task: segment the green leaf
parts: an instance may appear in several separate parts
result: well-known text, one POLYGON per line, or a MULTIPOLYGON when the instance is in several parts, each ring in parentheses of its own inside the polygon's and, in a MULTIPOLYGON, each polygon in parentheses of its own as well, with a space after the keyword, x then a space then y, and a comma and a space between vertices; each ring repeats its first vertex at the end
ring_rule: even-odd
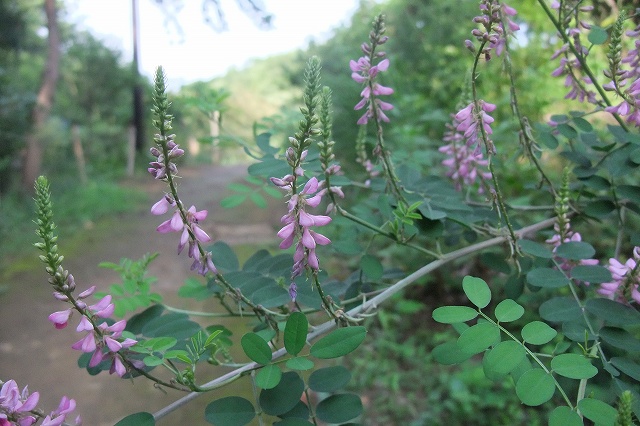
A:
POLYGON ((155 426, 156 423, 152 414, 147 412, 139 412, 129 415, 118 422, 113 426, 155 426))
POLYGON ((600 45, 606 42, 608 38, 608 34, 606 30, 596 25, 592 25, 589 33, 587 38, 592 44, 596 45, 600 45))
POLYGON ((588 215, 597 218, 604 218, 617 209, 612 201, 606 200, 598 200, 590 203, 585 207, 584 212, 588 215))
POLYGON ((359 396, 354 394, 339 394, 335 395, 332 395, 320 402, 316 408, 316 413, 319 419, 327 423, 336 424, 348 421, 361 415, 363 411, 362 403, 359 396))
POLYGON ((559 406, 554 409, 551 413, 549 419, 549 426, 583 426, 583 421, 577 413, 566 406, 559 406))
POLYGON ((263 389, 260 394, 259 399, 260 406, 266 414, 278 416, 291 410, 299 401, 304 389, 304 383, 297 373, 293 372, 287 372, 283 374, 279 384, 275 387, 271 389, 263 389))
POLYGON ((212 253, 212 258, 214 261, 217 269, 225 272, 232 271, 239 271, 239 261, 232 248, 224 242, 219 241, 209 248, 212 253))
POLYGON ((306 339, 308 330, 308 321, 305 315, 300 312, 293 312, 287 320, 284 332, 284 345, 287 352, 292 355, 296 356, 303 348, 306 343, 306 339))
POLYGON ((336 391, 344 387, 349 381, 351 377, 351 372, 346 368, 342 366, 333 366, 319 369, 311 373, 308 382, 310 389, 316 392, 323 392, 328 393, 336 391))
POLYGON ((465 276, 462 283, 464 292, 472 303, 476 306, 481 309, 485 308, 491 302, 491 292, 489 287, 485 281, 480 278, 469 276, 465 276))
POLYGON ((432 314, 434 320, 441 323, 451 324, 465 322, 473 319, 478 316, 478 312, 474 309, 464 306, 443 306, 435 309, 432 314))
POLYGON ((260 369, 256 375, 256 385, 263 389, 271 389, 278 385, 280 381, 282 376, 282 372, 278 366, 273 364, 270 364, 260 369))
POLYGON ((555 391, 555 383, 553 378, 543 370, 539 368, 534 368, 524 373, 519 379, 516 385, 516 394, 523 404, 531 406, 538 406, 548 401, 552 398, 555 391))
POLYGON ((495 315, 498 321, 503 322, 511 322, 521 318, 524 313, 524 308, 516 302, 511 299, 506 299, 501 302, 496 306, 495 311, 495 315))
POLYGON ((273 423, 274 426, 314 426, 313 424, 308 421, 301 418, 295 417, 288 417, 290 418, 285 418, 280 421, 273 423))
POLYGON ((500 342, 500 331, 495 324, 488 322, 483 322, 470 327, 461 334, 457 341, 459 347, 461 351, 470 354, 477 354, 500 342))
POLYGON ((623 329, 611 327, 603 327, 598 333, 602 340, 611 346, 631 352, 636 352, 640 351, 640 341, 627 331, 623 329))
POLYGON ((249 423, 255 416, 255 410, 251 402, 244 398, 235 396, 229 396, 214 401, 208 404, 205 410, 205 418, 207 422, 219 426, 241 426, 249 423))
POLYGON ((253 190, 249 187, 243 184, 234 182, 227 185, 227 188, 234 191, 242 193, 248 193, 252 191, 253 190))
POLYGON ((523 252, 530 255, 541 258, 548 259, 552 259, 553 255, 552 251, 545 245, 529 240, 522 239, 517 242, 523 252))
POLYGON ((310 352, 315 358, 325 359, 336 358, 347 354, 355 350, 364 340, 366 336, 366 329, 362 326, 352 326, 354 327, 341 328, 333 331, 316 342, 311 348, 310 352))
POLYGON ((483 360, 483 369, 486 377, 492 380, 498 380, 512 371, 517 368, 526 356, 526 350, 517 342, 511 340, 502 342, 489 351, 485 353, 483 360))
POLYGON ((545 320, 551 322, 559 322, 570 321, 575 319, 582 318, 582 310, 573 297, 556 297, 543 302, 539 309, 540 316, 545 320))
POLYGON ((295 357, 287 360, 286 364, 287 368, 293 370, 304 371, 312 369, 315 365, 314 362, 305 357, 295 357))
POLYGON ((609 282, 612 280, 612 276, 609 270, 604 267, 596 265, 578 265, 571 269, 571 277, 577 280, 595 284, 600 283, 609 282))
POLYGON ((246 355, 254 362, 265 365, 271 362, 272 354, 270 347, 264 339, 255 333, 247 333, 241 337, 241 345, 246 355))
POLYGON ((474 355, 462 351, 458 345, 457 341, 450 341, 436 346, 432 351, 432 355, 437 362, 444 365, 452 365, 460 363, 467 360, 474 355))
POLYGON ((246 200, 247 196, 243 194, 234 194, 224 198, 220 201, 221 208, 222 207, 226 209, 230 209, 238 206, 244 202, 246 200))
POLYGON ((383 275, 383 266, 376 257, 367 254, 361 257, 360 263, 360 267, 365 275, 373 281, 378 281, 383 275))
POLYGON ((150 355, 143 358, 143 361, 146 366, 153 367, 163 364, 164 360, 160 357, 150 355))
POLYGON ((250 200, 259 208, 263 209, 267 207, 269 205, 268 204, 264 197, 260 194, 256 192, 252 192, 249 196, 250 200))
POLYGON ((572 242, 567 242, 560 245, 556 248, 555 254, 559 256, 567 259, 574 260, 591 259, 595 254, 595 249, 589 244, 585 242, 571 241, 572 242))
POLYGON ((584 398, 578 402, 578 408, 583 416, 594 422, 598 426, 613 426, 617 413, 616 409, 602 401, 591 398, 584 398))
MULTIPOLYGON (((257 305, 260 305, 267 309, 284 305, 291 301, 288 291, 280 287, 273 285, 268 285, 250 294, 250 298, 253 303, 257 305)), ((271 282, 275 284, 272 280, 271 282)))
POLYGON ((561 123, 557 125, 557 129, 561 135, 565 136, 568 139, 573 139, 577 138, 578 134, 578 133, 573 127, 568 124, 564 123, 561 123))
POLYGON ((545 323, 540 321, 533 321, 533 322, 526 324, 523 328, 521 332, 523 340, 528 343, 536 345, 542 345, 547 343, 551 341, 557 335, 557 331, 545 323))
POLYGON ((177 344, 177 339, 170 337, 161 337, 157 338, 149 339, 146 343, 147 346, 150 346, 153 351, 159 352, 163 352, 171 348, 177 344))
POLYGON ((550 288, 558 288, 569 284, 569 281, 563 273, 555 269, 547 268, 536 268, 527 273, 526 277, 529 284, 537 287, 550 288))
POLYGON ((612 325, 623 326, 637 325, 640 324, 640 313, 630 306, 627 306, 615 301, 603 298, 596 298, 587 300, 585 307, 587 311, 612 325))
POLYGON ((568 353, 566 354, 561 354, 554 357, 551 362, 551 367, 555 373, 559 374, 559 375, 573 379, 587 379, 593 377, 598 373, 598 369, 591 364, 590 360, 581 355, 577 354, 568 353))
POLYGON ((629 359, 621 357, 613 357, 610 361, 615 367, 625 374, 639 382, 640 380, 640 365, 633 361, 629 359))

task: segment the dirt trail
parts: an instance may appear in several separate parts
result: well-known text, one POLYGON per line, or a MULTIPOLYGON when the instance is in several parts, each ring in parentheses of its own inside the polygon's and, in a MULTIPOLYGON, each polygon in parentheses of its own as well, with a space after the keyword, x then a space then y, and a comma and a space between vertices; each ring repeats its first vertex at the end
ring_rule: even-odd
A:
MULTIPOLYGON (((39 391, 41 396, 39 405, 46 410, 54 410, 63 394, 76 399, 78 406, 77 413, 81 414, 86 426, 112 425, 123 416, 138 411, 153 412, 183 395, 175 391, 165 395, 146 380, 128 381, 103 373, 92 378, 76 364, 79 353, 69 347, 82 336, 74 330, 79 317, 72 318, 69 328, 56 331, 46 318, 51 312, 65 309, 65 305, 53 298, 43 268, 13 275, 4 283, 10 290, 0 296, 0 380, 13 378, 21 387, 28 384, 31 391, 39 391)), ((80 291, 94 284, 100 289, 107 289, 110 284, 118 281, 118 276, 112 271, 97 267, 101 261, 119 262, 122 257, 137 259, 149 252, 159 252, 161 256, 150 266, 150 275, 160 278, 154 289, 180 308, 200 309, 204 307, 176 298, 175 293, 186 277, 193 276, 189 268, 191 261, 185 255, 175 256, 179 234, 160 234, 155 231, 156 226, 167 218, 154 217, 146 209, 99 222, 81 238, 83 242, 77 253, 64 253, 64 235, 60 235, 61 253, 66 256, 63 266, 73 273, 80 291)), ((233 180, 237 180, 246 174, 246 166, 205 166, 191 169, 181 169, 180 192, 183 202, 188 206, 195 204, 199 210, 208 209, 209 216, 202 226, 209 234, 230 244, 268 243, 276 240, 273 229, 277 225, 279 214, 272 211, 242 207, 226 211, 218 206, 225 193, 226 185, 233 180)), ((202 419, 203 408, 208 402, 233 390, 229 388, 200 398, 190 406, 165 418, 160 424, 207 424, 202 419)), ((150 205, 163 195, 164 184, 145 176, 124 183, 150 193, 150 205)))

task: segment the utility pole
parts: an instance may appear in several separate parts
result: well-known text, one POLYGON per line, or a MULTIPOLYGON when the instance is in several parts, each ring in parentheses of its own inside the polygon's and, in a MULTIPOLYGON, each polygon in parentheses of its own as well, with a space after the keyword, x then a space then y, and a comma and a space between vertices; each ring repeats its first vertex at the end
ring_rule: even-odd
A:
POLYGON ((133 42, 133 59, 132 64, 134 80, 133 93, 133 116, 130 134, 127 171, 129 175, 133 175, 133 171, 135 164, 135 152, 143 152, 144 144, 144 111, 142 95, 142 88, 140 84, 139 61, 139 39, 138 16, 138 4, 137 0, 132 0, 132 20, 133 42))

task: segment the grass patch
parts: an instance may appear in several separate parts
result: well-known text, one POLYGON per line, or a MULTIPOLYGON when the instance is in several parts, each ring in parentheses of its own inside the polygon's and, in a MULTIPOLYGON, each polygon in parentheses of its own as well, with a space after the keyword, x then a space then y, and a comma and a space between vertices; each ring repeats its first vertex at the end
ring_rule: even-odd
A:
MULTIPOLYGON (((148 200, 148 195, 141 191, 121 186, 116 183, 102 181, 91 182, 85 186, 63 187, 52 182, 52 195, 54 220, 58 227, 58 233, 70 236, 78 236, 78 230, 90 229, 98 221, 103 218, 140 209, 148 200)), ((0 199, 0 242, 0 276, 4 277, 34 267, 38 262, 35 250, 32 245, 37 239, 35 232, 35 207, 32 198, 14 192, 0 199)))

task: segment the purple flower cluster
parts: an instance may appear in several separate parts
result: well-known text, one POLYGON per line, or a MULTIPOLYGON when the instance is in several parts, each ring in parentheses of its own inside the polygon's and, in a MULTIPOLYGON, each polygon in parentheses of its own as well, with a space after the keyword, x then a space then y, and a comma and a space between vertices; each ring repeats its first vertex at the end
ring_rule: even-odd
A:
POLYGON ((375 52, 375 47, 386 43, 389 37, 381 35, 383 31, 377 32, 373 31, 371 35, 371 43, 362 43, 361 49, 365 55, 356 60, 351 60, 349 65, 352 72, 351 77, 356 82, 365 85, 360 95, 363 98, 355 105, 354 110, 360 110, 366 107, 366 112, 357 122, 358 125, 362 125, 367 124, 370 119, 374 118, 378 121, 390 122, 390 121, 384 112, 393 109, 393 105, 376 98, 380 96, 392 95, 394 92, 392 88, 381 85, 376 80, 378 73, 388 70, 389 64, 389 59, 382 59, 375 65, 371 65, 374 59, 380 59, 386 56, 385 52, 375 52))
POLYGON ((607 267, 612 275, 613 281, 601 284, 597 292, 613 300, 617 300, 626 303, 631 299, 640 304, 640 291, 637 290, 640 283, 640 247, 635 247, 633 251, 633 257, 628 259, 624 264, 620 262, 615 258, 611 258, 607 267))
MULTIPOLYGON (((515 9, 503 3, 502 4, 495 0, 481 0, 479 7, 481 14, 473 18, 473 22, 483 27, 473 29, 471 33, 481 44, 482 48, 481 53, 488 62, 491 58, 491 52, 494 48, 499 57, 504 49, 506 42, 506 38, 520 29, 518 25, 509 18, 518 14, 515 9), (506 15, 507 27, 505 30, 502 20, 501 14, 506 15)), ((475 54, 476 49, 471 40, 465 40, 465 46, 475 54)))
MULTIPOLYGON (((582 102, 586 101, 593 104, 597 103, 596 93, 588 88, 592 83, 591 79, 587 76, 582 76, 580 71, 582 67, 580 61, 571 52, 569 43, 567 42, 554 52, 551 59, 554 60, 560 57, 560 65, 550 74, 555 77, 565 76, 564 86, 570 89, 566 96, 565 94, 565 99, 576 99, 582 102)), ((562 21, 569 22, 575 22, 574 26, 567 29, 567 35, 572 41, 573 46, 581 58, 586 58, 590 51, 581 42, 581 34, 583 29, 590 29, 591 25, 583 20, 579 19, 579 12, 588 12, 594 8, 591 6, 583 6, 577 7, 576 2, 564 2, 561 10, 561 4, 554 0, 551 5, 551 8, 558 10, 562 21), (574 13, 575 19, 566 19, 565 16, 574 13)))
MULTIPOLYGON (((463 133, 457 128, 461 124, 452 113, 452 123, 447 125, 447 130, 443 138, 448 144, 439 148, 440 152, 448 156, 442 163, 447 169, 446 175, 452 179, 455 183, 457 190, 461 190, 464 185, 474 185, 479 178, 482 181, 491 179, 491 172, 485 171, 489 161, 484 158, 483 154, 476 142, 474 142, 475 146, 469 144, 463 133)), ((478 192, 481 193, 485 190, 481 184, 478 192)))
POLYGON ((287 190, 290 195, 288 203, 288 212, 280 219, 284 225, 276 235, 283 240, 280 244, 280 249, 288 249, 296 242, 294 257, 294 264, 292 268, 290 292, 291 298, 295 301, 297 290, 293 280, 302 274, 305 269, 309 268, 316 271, 320 268, 316 251, 317 245, 326 245, 331 242, 327 237, 312 230, 311 227, 325 226, 331 222, 331 217, 323 215, 312 215, 306 211, 307 207, 317 207, 320 203, 325 192, 322 188, 316 177, 311 178, 299 193, 294 193, 293 184, 295 180, 293 175, 286 175, 282 179, 273 177, 270 180, 277 186, 287 190))
MULTIPOLYGON (((165 162, 165 154, 156 147, 155 146, 150 148, 151 153, 157 160, 150 162, 150 166, 148 170, 154 177, 156 179, 163 180, 167 178, 168 172, 172 175, 177 174, 177 167, 175 163, 170 161, 165 162)), ((175 135, 169 135, 166 142, 167 154, 168 159, 172 160, 181 156, 184 155, 184 150, 179 147, 180 146, 173 141, 175 135)))
MULTIPOLYGON (((25 426, 29 426, 35 423, 43 415, 35 415, 32 412, 37 406, 39 399, 39 393, 37 392, 30 394, 26 386, 21 393, 16 382, 12 379, 3 384, 0 390, 0 426, 10 426, 14 425, 25 426)), ((66 417, 75 410, 76 405, 76 401, 65 396, 61 400, 58 408, 48 414, 43 420, 40 426, 59 426, 65 423, 66 417)), ((73 424, 79 426, 83 423, 79 415, 77 416, 73 424)))
MULTIPOLYGON (((199 223, 207 218, 208 210, 197 211, 193 205, 187 210, 176 208, 171 218, 163 222, 156 228, 159 233, 182 232, 178 246, 178 254, 180 254, 188 242, 189 247, 187 251, 190 258, 194 259, 190 269, 195 270, 200 274, 205 276, 207 272, 217 273, 217 270, 212 261, 211 252, 202 254, 200 250, 199 243, 206 243, 211 241, 211 237, 206 232, 200 228, 199 223), (184 212, 187 220, 183 220, 182 212, 184 212)), ((176 207, 176 202, 167 194, 151 207, 151 212, 155 215, 161 215, 166 213, 171 206, 176 207)))
MULTIPOLYGON (((111 359, 110 375, 114 373, 121 377, 127 372, 122 360, 120 351, 136 344, 136 340, 129 338, 122 338, 122 333, 126 326, 126 320, 121 320, 109 326, 105 320, 96 326, 100 319, 108 318, 113 314, 115 307, 111 302, 112 297, 108 294, 95 304, 87 305, 83 300, 95 292, 96 287, 93 286, 78 295, 77 299, 71 301, 68 295, 58 292, 53 293, 57 300, 72 302, 73 306, 68 309, 52 313, 48 318, 57 329, 65 328, 74 310, 80 311, 82 317, 76 329, 77 332, 87 332, 84 337, 72 345, 73 349, 88 353, 93 353, 89 363, 89 367, 94 367, 104 360, 111 359)), ((73 277, 69 276, 73 282, 73 277)))
POLYGON ((479 138, 484 132, 485 143, 488 149, 491 153, 495 153, 495 148, 489 136, 493 133, 491 125, 495 120, 488 114, 496 110, 496 105, 480 100, 476 102, 472 102, 458 112, 454 117, 455 129, 462 133, 464 139, 467 146, 476 154, 480 152, 479 138))

